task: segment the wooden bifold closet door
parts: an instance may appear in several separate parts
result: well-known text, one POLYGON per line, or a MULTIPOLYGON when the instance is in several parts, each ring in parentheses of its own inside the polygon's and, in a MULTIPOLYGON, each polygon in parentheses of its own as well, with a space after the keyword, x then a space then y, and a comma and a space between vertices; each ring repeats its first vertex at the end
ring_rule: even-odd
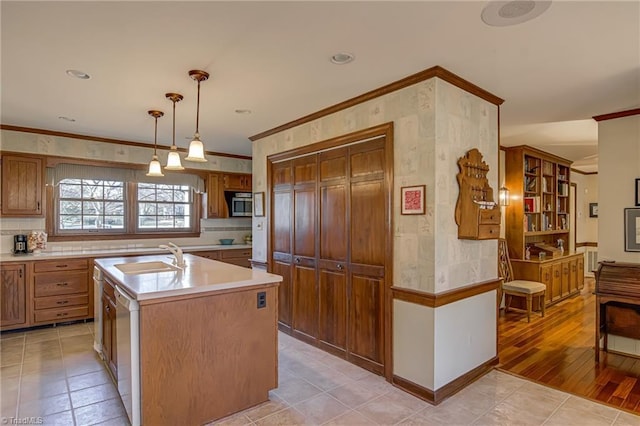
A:
POLYGON ((385 186, 385 138, 380 138, 311 154, 271 164, 271 271, 284 277, 279 292, 279 318, 281 330, 378 373, 383 374, 384 362, 385 268, 388 227, 388 190, 385 186))

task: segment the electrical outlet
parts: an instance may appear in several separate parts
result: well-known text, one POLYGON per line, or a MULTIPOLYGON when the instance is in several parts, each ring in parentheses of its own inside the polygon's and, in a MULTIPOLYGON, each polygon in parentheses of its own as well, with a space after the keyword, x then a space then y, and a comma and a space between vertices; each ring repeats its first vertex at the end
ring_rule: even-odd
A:
POLYGON ((257 307, 258 309, 263 308, 265 308, 267 303, 266 302, 266 292, 262 291, 257 293, 257 307))

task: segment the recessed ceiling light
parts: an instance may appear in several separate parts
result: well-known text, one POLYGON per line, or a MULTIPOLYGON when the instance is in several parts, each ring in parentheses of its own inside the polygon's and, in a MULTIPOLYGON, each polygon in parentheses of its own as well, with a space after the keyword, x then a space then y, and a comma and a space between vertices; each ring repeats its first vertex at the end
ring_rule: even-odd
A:
POLYGON ((74 122, 77 121, 73 118, 68 117, 64 116, 59 116, 58 119, 59 119, 70 122, 74 122))
POLYGON ((81 79, 89 79, 91 78, 90 75, 81 71, 72 69, 68 69, 70 70, 66 70, 66 74, 72 77, 75 77, 81 79))
POLYGON ((340 52, 335 54, 331 56, 330 61, 335 64, 341 65, 346 64, 352 62, 355 58, 353 54, 344 52, 340 52))
POLYGON ((237 109, 234 111, 238 114, 250 114, 253 112, 249 109, 237 109))
POLYGON ((552 2, 548 1, 521 0, 501 1, 495 0, 488 3, 482 11, 481 16, 482 20, 488 25, 493 26, 507 26, 519 24, 533 19, 539 16, 549 8, 552 2))

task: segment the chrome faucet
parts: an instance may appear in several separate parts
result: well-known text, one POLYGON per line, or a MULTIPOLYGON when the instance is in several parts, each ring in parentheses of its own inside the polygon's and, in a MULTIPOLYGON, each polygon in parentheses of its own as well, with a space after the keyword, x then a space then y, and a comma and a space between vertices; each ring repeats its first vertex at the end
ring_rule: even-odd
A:
POLYGON ((183 269, 186 265, 183 258, 183 252, 181 248, 175 244, 170 242, 166 245, 159 245, 159 248, 169 250, 174 256, 173 264, 183 269))

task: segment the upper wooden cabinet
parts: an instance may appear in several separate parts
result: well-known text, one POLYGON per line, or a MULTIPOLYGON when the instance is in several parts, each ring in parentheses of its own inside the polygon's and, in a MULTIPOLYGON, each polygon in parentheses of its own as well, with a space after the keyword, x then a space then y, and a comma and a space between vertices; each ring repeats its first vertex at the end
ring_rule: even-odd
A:
POLYGON ((224 190, 237 191, 251 191, 252 187, 252 175, 248 174, 224 174, 223 177, 224 186, 224 190))
POLYGON ((223 174, 219 173, 212 173, 208 175, 207 184, 207 218, 225 218, 229 216, 228 209, 224 197, 223 174))
POLYGON ((527 146, 506 148, 506 164, 505 183, 511 194, 511 201, 506 210, 506 237, 512 259, 525 259, 527 246, 537 244, 558 245, 558 240, 563 240, 565 252, 569 246, 569 218, 570 208, 569 195, 571 162, 567 160, 527 146))
POLYGON ((252 176, 248 174, 210 173, 207 182, 207 216, 210 218, 226 218, 230 217, 229 208, 225 199, 225 191, 232 191, 251 192, 252 186, 252 176))
POLYGON ((1 197, 2 203, 0 211, 2 216, 12 217, 42 217, 44 211, 43 207, 44 179, 44 166, 43 159, 39 157, 28 156, 24 156, 16 154, 2 154, 1 161, 2 166, 0 174, 2 179, 1 188, 2 193, 1 197))

